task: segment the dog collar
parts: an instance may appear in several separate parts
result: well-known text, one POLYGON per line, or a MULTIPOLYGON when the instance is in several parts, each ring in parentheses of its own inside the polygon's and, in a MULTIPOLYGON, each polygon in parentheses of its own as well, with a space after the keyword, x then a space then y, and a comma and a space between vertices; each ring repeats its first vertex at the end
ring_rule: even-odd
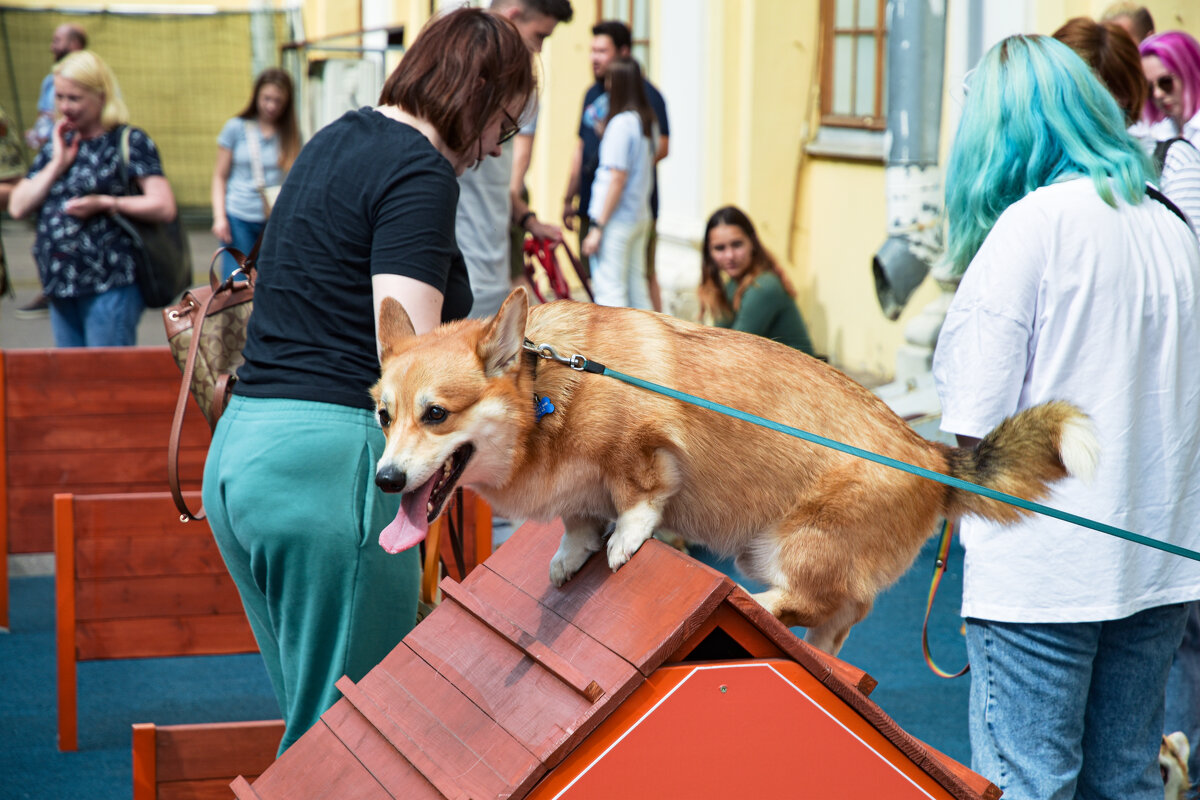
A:
POLYGON ((556 408, 552 402, 548 397, 540 397, 535 393, 533 396, 535 408, 536 421, 540 422, 543 417, 554 412, 556 408))

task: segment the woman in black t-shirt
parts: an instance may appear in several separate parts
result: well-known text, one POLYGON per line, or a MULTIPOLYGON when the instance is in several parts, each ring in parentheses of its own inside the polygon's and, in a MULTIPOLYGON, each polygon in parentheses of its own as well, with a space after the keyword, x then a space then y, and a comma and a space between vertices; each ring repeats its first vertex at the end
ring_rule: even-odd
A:
POLYGON ((385 84, 379 106, 350 112, 318 132, 302 149, 275 204, 263 238, 245 356, 234 395, 215 432, 204 475, 203 499, 216 540, 239 590, 287 723, 280 753, 305 732, 340 695, 333 683, 344 674, 357 681, 391 651, 415 623, 419 568, 416 550, 389 556, 377 543, 379 532, 396 516, 400 498, 377 490, 372 475, 385 443, 368 392, 379 376, 376 318, 384 296, 399 299, 420 333, 470 312, 471 294, 466 269, 454 237, 459 174, 488 156, 500 155, 500 144, 517 132, 516 120, 534 90, 531 55, 513 25, 500 16, 463 8, 437 18, 423 30, 385 84))

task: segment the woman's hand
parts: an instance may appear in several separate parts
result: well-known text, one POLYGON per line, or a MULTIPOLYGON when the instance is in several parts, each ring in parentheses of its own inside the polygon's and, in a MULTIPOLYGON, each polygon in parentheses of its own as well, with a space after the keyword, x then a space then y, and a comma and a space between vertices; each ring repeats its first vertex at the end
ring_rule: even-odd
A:
POLYGON ((69 199, 64 205, 64 210, 68 215, 78 218, 85 219, 97 214, 109 214, 115 212, 116 197, 109 195, 103 195, 93 194, 69 199))
POLYGON ((582 244, 581 249, 583 255, 589 257, 593 256, 598 252, 601 242, 604 230, 600 227, 592 226, 589 230, 582 244))
POLYGON ((77 157, 80 141, 79 135, 74 136, 70 144, 66 142, 65 134, 73 129, 67 118, 63 117, 56 122, 52 133, 53 148, 51 162, 55 166, 56 176, 60 175, 68 169, 77 157))
POLYGON ((232 238, 230 226, 226 217, 215 217, 211 229, 214 236, 222 243, 227 245, 232 243, 232 238))

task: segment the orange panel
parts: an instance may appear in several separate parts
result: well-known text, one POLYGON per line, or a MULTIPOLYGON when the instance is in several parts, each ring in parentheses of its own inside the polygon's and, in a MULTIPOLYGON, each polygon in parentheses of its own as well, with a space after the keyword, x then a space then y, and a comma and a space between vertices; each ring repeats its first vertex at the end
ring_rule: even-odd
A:
POLYGON ((664 666, 533 791, 529 798, 575 800, 594 798, 704 798, 818 796, 852 800, 952 798, 948 792, 901 753, 893 744, 793 661, 769 659, 664 666))

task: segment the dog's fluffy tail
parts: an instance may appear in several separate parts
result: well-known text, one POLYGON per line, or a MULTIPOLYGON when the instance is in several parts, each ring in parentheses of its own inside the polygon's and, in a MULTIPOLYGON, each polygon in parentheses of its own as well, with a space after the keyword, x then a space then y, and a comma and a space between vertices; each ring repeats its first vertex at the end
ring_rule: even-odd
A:
MULTIPOLYGON (((1099 453, 1099 446, 1089 417, 1069 402, 1053 401, 1024 410, 1007 419, 983 438, 976 448, 952 448, 948 455, 949 475, 1001 492, 1029 500, 1040 500, 1048 494, 1050 485, 1070 475, 1088 481, 1093 476, 1099 453)), ((945 514, 953 520, 970 513, 1002 523, 1011 523, 1032 512, 951 486, 946 497, 945 514)))

